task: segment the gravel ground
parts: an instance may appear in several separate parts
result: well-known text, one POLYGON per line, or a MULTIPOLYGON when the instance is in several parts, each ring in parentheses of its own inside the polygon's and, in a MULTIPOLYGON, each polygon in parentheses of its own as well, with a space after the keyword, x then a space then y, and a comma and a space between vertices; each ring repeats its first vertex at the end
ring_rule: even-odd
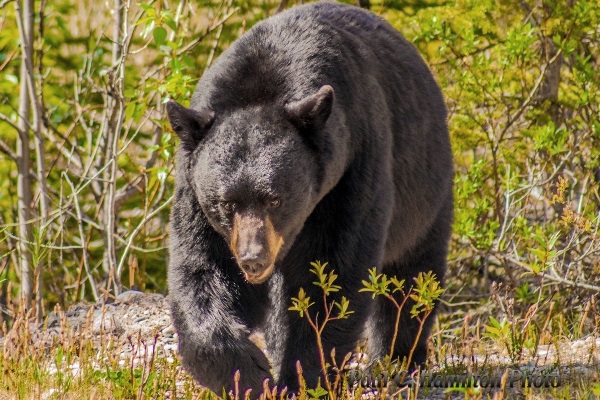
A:
MULTIPOLYGON (((166 357, 171 360, 176 356, 177 346, 177 336, 171 322, 167 297, 159 294, 150 294, 134 291, 127 291, 119 295, 113 303, 98 304, 80 303, 71 306, 66 312, 60 311, 51 313, 42 327, 33 323, 29 325, 30 342, 37 348, 44 347, 49 348, 58 340, 72 340, 77 341, 88 339, 97 350, 105 349, 109 343, 123 363, 130 361, 134 356, 134 362, 155 351, 155 357, 166 357)), ((18 341, 13 329, 0 343, 9 353, 18 341)))

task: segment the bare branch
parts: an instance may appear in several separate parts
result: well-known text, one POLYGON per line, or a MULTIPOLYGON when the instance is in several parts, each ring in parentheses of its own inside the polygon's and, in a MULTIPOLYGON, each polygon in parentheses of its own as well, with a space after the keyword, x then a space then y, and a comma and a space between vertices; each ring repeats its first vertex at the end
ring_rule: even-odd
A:
POLYGON ((1 113, 0 114, 0 120, 7 123, 13 128, 18 132, 16 133, 22 134, 21 129, 17 124, 18 123, 13 122, 9 117, 1 113))
POLYGON ((12 1, 15 1, 13 0, 4 0, 0 1, 0 9, 3 9, 6 5, 12 1))
MULTIPOLYGON (((585 282, 578 282, 565 278, 561 277, 553 265, 552 265, 544 275, 544 277, 556 283, 563 284, 574 287, 577 287, 598 292, 600 293, 600 286, 593 285, 585 282)), ((508 256, 504 258, 510 262, 520 267, 533 274, 536 274, 528 264, 523 262, 517 258, 512 256, 508 256)))
MULTIPOLYGON (((207 59, 204 71, 205 73, 212 63, 212 61, 216 52, 216 50, 220 42, 221 35, 223 30, 224 24, 219 24, 212 47, 207 59)), ((227 5, 227 10, 231 9, 233 1, 234 0, 228 0, 227 5)))
POLYGON ((84 266, 93 295, 95 300, 98 301, 100 300, 100 296, 94 279, 89 266, 88 256, 88 252, 86 246, 83 242, 85 235, 83 229, 83 218, 81 210, 78 199, 78 193, 75 189, 73 184, 66 173, 62 173, 63 177, 65 178, 71 189, 72 197, 74 202, 77 218, 76 217, 79 232, 82 242, 82 255, 84 266))
MULTIPOLYGON (((138 193, 143 192, 139 187, 139 183, 141 183, 146 176, 149 169, 153 167, 158 157, 158 150, 154 150, 147 161, 143 172, 141 173, 134 179, 123 189, 118 192, 115 197, 115 208, 118 212, 122 204, 138 193)), ((154 132, 152 145, 159 145, 162 137, 163 132, 162 127, 156 126, 154 132)))
POLYGON ((141 228, 145 225, 147 221, 153 217, 170 204, 174 197, 173 195, 169 198, 162 204, 142 219, 140 222, 132 232, 127 240, 127 244, 124 250, 119 263, 117 270, 117 276, 121 275, 125 260, 131 246, 135 237, 141 228))
POLYGON ((286 7, 287 6, 288 0, 280 0, 280 2, 276 10, 276 13, 279 13, 283 11, 286 7))
POLYGON ((0 152, 3 153, 13 160, 14 162, 18 162, 18 158, 17 154, 13 152, 9 146, 0 138, 0 152))
MULTIPOLYGON (((210 27, 203 33, 199 37, 187 44, 187 45, 176 51, 177 56, 187 53, 193 49, 199 44, 209 35, 214 31, 219 28, 240 9, 238 8, 234 8, 215 24, 210 27)), ((165 67, 167 63, 166 59, 162 64, 154 68, 144 75, 144 77, 139 81, 142 83, 148 80, 152 76, 165 67)))

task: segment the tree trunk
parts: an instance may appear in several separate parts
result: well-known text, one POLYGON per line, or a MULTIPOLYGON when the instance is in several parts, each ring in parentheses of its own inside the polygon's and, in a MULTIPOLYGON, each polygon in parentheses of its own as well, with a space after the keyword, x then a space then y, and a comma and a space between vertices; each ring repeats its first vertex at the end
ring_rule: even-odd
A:
MULTIPOLYGON (((28 84, 28 72, 26 60, 32 57, 31 47, 22 42, 21 47, 22 57, 20 73, 20 93, 18 126, 19 130, 19 138, 17 144, 17 160, 18 176, 17 180, 18 210, 18 231, 19 239, 17 246, 19 252, 21 287, 21 300, 23 309, 29 309, 32 304, 34 289, 32 255, 29 245, 32 241, 32 231, 31 226, 32 214, 32 184, 30 176, 30 144, 28 135, 30 127, 29 120, 31 105, 28 84)), ((21 10, 19 2, 15 2, 16 10, 16 15, 20 20, 19 29, 21 34, 26 36, 31 35, 33 24, 33 0, 25 0, 21 10)))
MULTIPOLYGON (((23 165, 19 167, 28 169, 23 170, 19 168, 19 172, 27 175, 28 182, 23 182, 22 193, 28 200, 28 208, 32 207, 31 182, 29 176, 29 142, 28 131, 32 130, 34 134, 34 140, 36 155, 36 178, 39 189, 40 215, 37 223, 40 235, 45 236, 48 229, 49 203, 46 179, 44 141, 42 134, 42 117, 43 111, 40 97, 37 93, 33 55, 34 33, 34 0, 26 0, 16 3, 16 14, 21 44, 22 61, 21 66, 21 97, 22 113, 20 109, 20 139, 23 165), (27 147, 27 155, 25 156, 25 143, 27 147), (27 157, 27 166, 23 161, 27 157), (24 189, 26 184, 29 189, 24 189), (29 120, 31 112, 31 123, 29 120)), ((43 314, 43 291, 42 260, 38 257, 33 257, 32 250, 39 253, 40 249, 31 249, 27 252, 30 254, 27 268, 29 272, 25 275, 23 292, 29 308, 33 295, 36 299, 36 318, 41 321, 43 314), (34 290, 33 281, 37 282, 34 290), (32 277, 32 268, 35 270, 32 277)), ((28 242, 32 241, 31 226, 27 225, 28 232, 23 231, 24 234, 28 234, 28 242)), ((40 33, 43 22, 40 18, 40 33)), ((23 264, 20 271, 24 272, 25 266, 23 264)), ((45 6, 43 1, 40 5, 41 9, 45 6)), ((31 210, 28 217, 32 216, 31 210)))

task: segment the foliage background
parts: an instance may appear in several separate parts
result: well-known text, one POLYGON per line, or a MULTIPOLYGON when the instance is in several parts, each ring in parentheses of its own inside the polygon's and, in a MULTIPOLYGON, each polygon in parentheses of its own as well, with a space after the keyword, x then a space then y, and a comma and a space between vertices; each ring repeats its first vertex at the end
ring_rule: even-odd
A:
MULTIPOLYGON (((19 169, 19 103, 24 95, 22 67, 24 50, 16 19, 24 1, 0 1, 0 303, 3 319, 10 323, 12 314, 23 305, 21 288, 27 270, 34 281, 32 299, 40 316, 56 304, 67 306, 75 301, 108 299, 125 288, 164 292, 167 261, 168 210, 172 191, 173 154, 178 142, 166 123, 164 105, 169 96, 187 105, 196 82, 215 57, 255 23, 273 14, 288 2, 241 0, 205 1, 129 1, 39 0, 34 2, 31 79, 39 112, 22 116, 29 122, 20 131, 30 139, 30 170, 19 169), (26 223, 30 233, 19 231, 19 176, 30 176, 31 200, 25 205, 31 213, 26 223), (44 198, 49 202, 45 213, 41 206, 44 198), (21 268, 28 258, 28 270, 21 268)), ((370 1, 370 10, 381 15, 415 44, 434 72, 446 96, 456 166, 455 197, 456 208, 446 292, 436 340, 457 338, 466 319, 501 329, 508 320, 515 327, 506 342, 517 360, 524 350, 562 338, 597 336, 600 316, 597 302, 600 289, 599 187, 600 175, 600 4, 595 0, 423 0, 401 1, 370 1)))

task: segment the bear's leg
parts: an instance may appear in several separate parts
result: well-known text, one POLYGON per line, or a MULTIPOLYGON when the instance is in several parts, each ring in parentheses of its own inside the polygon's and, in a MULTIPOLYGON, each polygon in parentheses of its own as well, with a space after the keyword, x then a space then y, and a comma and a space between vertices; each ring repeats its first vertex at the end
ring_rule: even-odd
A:
POLYGON ((264 354, 249 338, 252 322, 247 308, 251 308, 256 302, 255 296, 248 296, 243 287, 235 289, 241 297, 236 299, 232 294, 231 281, 225 282, 217 281, 218 274, 191 274, 184 279, 175 281, 177 290, 171 290, 171 306, 173 321, 179 336, 179 350, 184 368, 200 383, 220 395, 224 389, 228 392, 235 389, 234 378, 235 371, 240 371, 240 380, 238 386, 239 393, 243 394, 246 389, 252 389, 253 399, 262 392, 263 381, 268 378, 273 385, 269 362, 264 354))
MULTIPOLYGON (((427 342, 435 316, 435 311, 421 324, 418 319, 411 316, 410 312, 414 303, 410 298, 403 306, 393 351, 391 351, 392 342, 396 327, 397 309, 389 299, 378 296, 374 302, 372 314, 367 325, 368 348, 372 360, 381 359, 391 352, 392 360, 398 359, 402 362, 404 358, 409 356, 412 348, 416 344, 410 363, 409 368, 422 364, 426 361, 427 353, 427 342)), ((426 273, 431 270, 442 285, 446 267, 447 246, 450 235, 452 208, 451 198, 449 204, 443 208, 428 233, 417 247, 401 261, 383 265, 382 272, 389 277, 395 276, 400 280, 405 279, 405 293, 415 284, 414 278, 421 272, 426 273)), ((400 305, 404 298, 400 293, 395 293, 395 299, 400 305)))

